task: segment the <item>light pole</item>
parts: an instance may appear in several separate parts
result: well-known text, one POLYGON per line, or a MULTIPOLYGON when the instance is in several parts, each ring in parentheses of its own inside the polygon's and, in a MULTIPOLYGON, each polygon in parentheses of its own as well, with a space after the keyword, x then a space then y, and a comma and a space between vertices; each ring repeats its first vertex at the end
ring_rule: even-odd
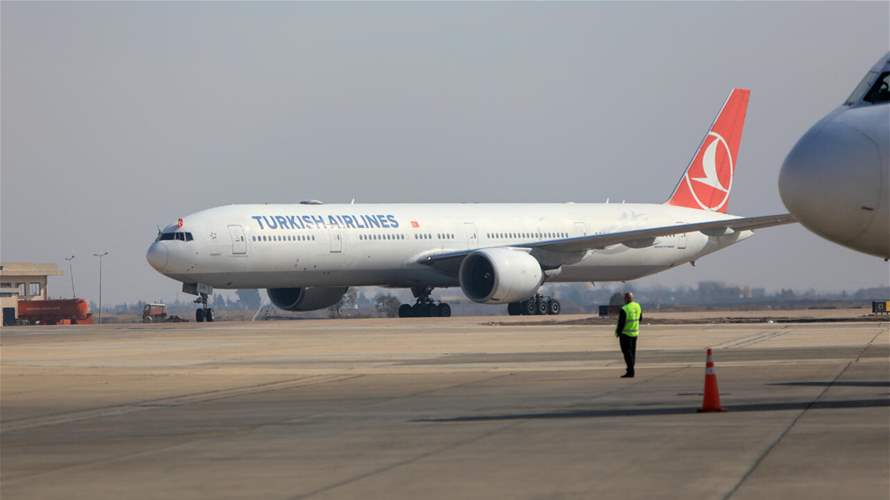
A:
POLYGON ((99 258, 99 302, 98 319, 98 323, 101 327, 102 309, 102 258, 110 253, 106 251, 103 253, 93 253, 93 256, 99 258))
POLYGON ((72 265, 72 261, 76 258, 73 255, 64 259, 68 263, 69 273, 71 279, 72 293, 72 298, 76 297, 74 278, 72 265))

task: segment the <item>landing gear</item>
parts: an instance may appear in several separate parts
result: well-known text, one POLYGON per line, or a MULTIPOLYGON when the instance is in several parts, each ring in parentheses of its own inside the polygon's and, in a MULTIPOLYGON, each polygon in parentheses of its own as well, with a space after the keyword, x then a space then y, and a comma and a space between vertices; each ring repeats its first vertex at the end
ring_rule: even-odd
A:
POLYGON ((442 302, 436 302, 429 297, 433 287, 416 287, 411 289, 416 299, 415 305, 403 304, 399 307, 398 314, 399 318, 416 317, 451 317, 451 308, 449 304, 442 302))
POLYGON ((208 307, 208 295, 202 292, 194 302, 202 307, 196 310, 195 318, 196 322, 214 322, 212 308, 208 307))
POLYGON ((558 315, 561 311, 561 305, 558 300, 551 297, 538 294, 532 298, 519 302, 515 302, 508 304, 508 315, 558 315))

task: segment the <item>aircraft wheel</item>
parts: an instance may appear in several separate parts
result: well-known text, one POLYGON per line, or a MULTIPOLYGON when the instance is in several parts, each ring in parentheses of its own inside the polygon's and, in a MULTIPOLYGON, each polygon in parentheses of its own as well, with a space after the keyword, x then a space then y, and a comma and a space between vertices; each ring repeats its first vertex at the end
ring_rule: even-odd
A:
POLYGON ((421 303, 417 304, 413 307, 414 317, 430 317, 430 309, 429 304, 421 303))
POLYGON ((536 314, 537 310, 537 304, 534 299, 530 299, 523 302, 523 313, 527 315, 532 315, 536 314))
POLYGON ((213 322, 214 320, 213 316, 213 312, 211 308, 208 308, 205 313, 205 321, 208 322, 213 322))
POLYGON ((541 301, 536 301, 536 314, 539 315, 543 315, 547 314, 549 309, 547 301, 543 300, 539 300, 541 301))
POLYGON ((451 315, 451 308, 449 304, 445 303, 440 303, 438 307, 438 316, 441 317, 450 317, 451 315))
POLYGON ((522 313, 521 307, 521 303, 513 302, 508 304, 508 309, 507 307, 508 314, 512 316, 519 315, 522 313))
POLYGON ((195 318, 196 322, 204 322, 205 318, 204 310, 202 309, 197 309, 196 312, 195 318))
POLYGON ((400 304, 398 311, 398 317, 402 318, 413 317, 413 309, 411 305, 407 304, 400 304))
POLYGON ((549 308, 548 313, 552 315, 559 315, 561 311, 561 305, 558 300, 552 298, 549 304, 549 308))

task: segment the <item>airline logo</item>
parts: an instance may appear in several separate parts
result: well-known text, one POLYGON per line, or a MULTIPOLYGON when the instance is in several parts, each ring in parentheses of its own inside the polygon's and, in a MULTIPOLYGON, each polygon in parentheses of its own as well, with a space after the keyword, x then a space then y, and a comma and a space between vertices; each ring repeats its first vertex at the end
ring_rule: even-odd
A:
POLYGON ((691 194, 698 206, 703 209, 714 210, 720 210, 728 200, 732 185, 734 169, 733 158, 727 143, 721 135, 715 132, 710 132, 705 142, 707 145, 703 147, 684 177, 691 194))
POLYGON ((692 160, 668 203, 674 205, 712 211, 726 212, 734 177, 737 157, 742 135, 750 91, 746 89, 733 89, 724 106, 692 160))
POLYGON ((341 228, 371 229, 375 228, 388 229, 395 229, 401 227, 398 220, 393 214, 361 214, 359 215, 255 215, 251 216, 256 222, 260 230, 271 230, 280 229, 284 230, 305 229, 318 229, 331 227, 341 228))

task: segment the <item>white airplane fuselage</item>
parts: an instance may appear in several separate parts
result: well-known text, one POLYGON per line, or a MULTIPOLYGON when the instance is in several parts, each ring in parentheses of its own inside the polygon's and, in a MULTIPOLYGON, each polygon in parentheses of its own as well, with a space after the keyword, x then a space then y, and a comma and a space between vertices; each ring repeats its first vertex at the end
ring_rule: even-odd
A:
MULTIPOLYGON (((258 288, 376 286, 406 287, 421 286, 448 287, 458 286, 457 278, 420 262, 425 255, 450 251, 494 247, 521 247, 526 242, 582 236, 735 217, 719 213, 660 204, 559 204, 276 204, 230 205, 201 211, 182 218, 182 227, 170 226, 164 232, 180 231, 192 233, 192 241, 168 240, 154 242, 148 250, 147 260, 159 272, 183 283, 203 283, 219 289, 258 288)), ((652 244, 639 249, 620 244, 587 251, 577 262, 565 265, 546 279, 551 282, 628 281, 695 260, 753 235, 751 230, 723 236, 707 236, 699 231, 655 238, 652 244)))
POLYGON ((885 258, 890 258, 890 53, 887 53, 872 69, 846 102, 823 118, 804 134, 785 159, 779 178, 779 188, 782 199, 788 209, 805 227, 825 238, 858 251, 885 258))

